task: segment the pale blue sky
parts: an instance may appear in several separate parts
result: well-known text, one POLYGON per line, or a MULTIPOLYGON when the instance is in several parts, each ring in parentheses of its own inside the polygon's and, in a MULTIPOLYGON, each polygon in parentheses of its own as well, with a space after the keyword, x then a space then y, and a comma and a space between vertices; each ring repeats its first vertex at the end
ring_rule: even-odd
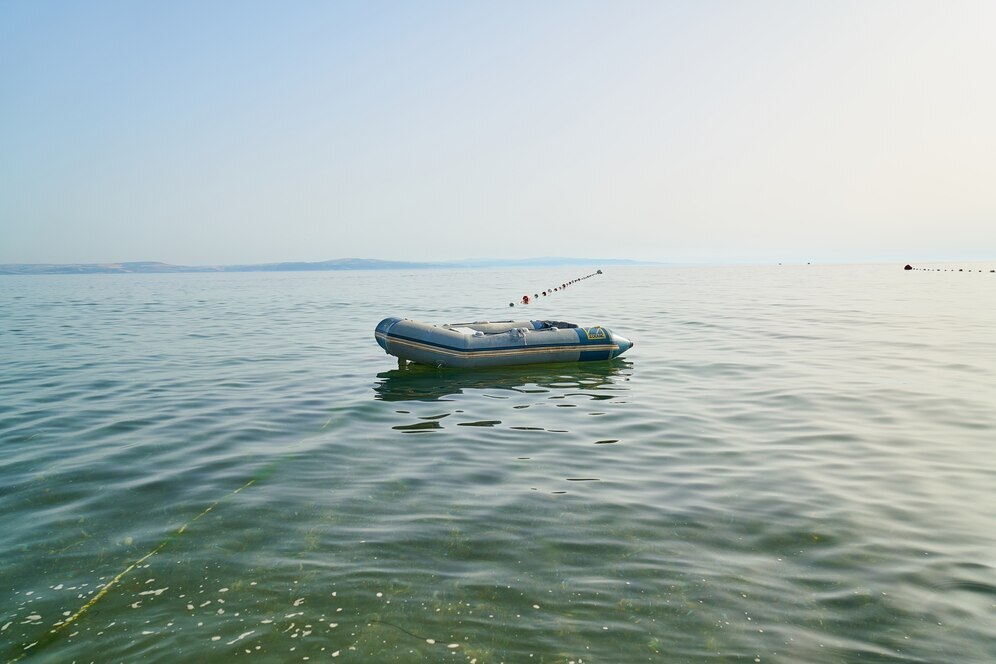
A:
POLYGON ((98 262, 156 260, 190 265, 361 257, 415 260, 563 255, 701 262, 933 260, 996 258, 996 2, 664 2, 57 2, 9 0, 0 4, 0 262, 98 262))

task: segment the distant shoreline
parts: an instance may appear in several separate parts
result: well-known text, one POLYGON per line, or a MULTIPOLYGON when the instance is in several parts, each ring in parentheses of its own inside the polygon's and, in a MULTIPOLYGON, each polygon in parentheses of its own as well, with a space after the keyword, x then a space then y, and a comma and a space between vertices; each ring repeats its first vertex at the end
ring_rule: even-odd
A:
POLYGON ((327 271, 390 270, 450 269, 490 267, 548 267, 571 266, 658 266, 664 263, 619 259, 603 259, 544 257, 525 259, 491 259, 432 262, 389 261, 373 259, 344 258, 318 262, 287 262, 260 264, 198 266, 174 265, 155 261, 110 263, 53 264, 0 264, 0 275, 91 274, 154 274, 177 273, 252 272, 304 272, 327 271))

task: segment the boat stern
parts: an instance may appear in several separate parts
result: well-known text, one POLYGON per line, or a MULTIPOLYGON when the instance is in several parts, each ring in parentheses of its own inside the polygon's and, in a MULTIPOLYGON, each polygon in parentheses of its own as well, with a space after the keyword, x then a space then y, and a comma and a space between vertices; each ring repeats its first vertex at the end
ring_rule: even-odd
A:
POLYGON ((392 327, 403 319, 399 317, 388 317, 379 322, 375 329, 375 338, 378 344, 388 353, 390 353, 387 343, 387 335, 392 327))

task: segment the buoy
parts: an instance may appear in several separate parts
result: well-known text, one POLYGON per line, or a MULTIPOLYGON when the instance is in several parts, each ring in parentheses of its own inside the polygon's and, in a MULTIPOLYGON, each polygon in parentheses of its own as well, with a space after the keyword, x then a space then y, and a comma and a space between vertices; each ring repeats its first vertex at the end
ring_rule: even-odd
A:
MULTIPOLYGON (((523 305, 528 305, 533 303, 541 297, 551 296, 556 292, 564 291, 569 285, 573 285, 598 274, 602 274, 602 270, 598 270, 596 273, 592 273, 584 276, 571 279, 566 282, 561 283, 559 287, 550 287, 545 290, 539 291, 530 296, 529 294, 524 294, 519 303, 523 305)), ((514 301, 509 303, 510 308, 516 305, 514 301)))

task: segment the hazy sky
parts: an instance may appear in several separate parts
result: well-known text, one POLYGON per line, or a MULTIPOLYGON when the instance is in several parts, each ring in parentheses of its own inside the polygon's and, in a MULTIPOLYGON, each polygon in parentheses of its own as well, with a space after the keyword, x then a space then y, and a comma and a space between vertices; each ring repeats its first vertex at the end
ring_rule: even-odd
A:
POLYGON ((0 263, 159 260, 186 265, 359 257, 420 260, 558 255, 710 262, 996 259, 996 1, 581 2, 328 2, 132 2, 8 0, 0 4, 0 263))

